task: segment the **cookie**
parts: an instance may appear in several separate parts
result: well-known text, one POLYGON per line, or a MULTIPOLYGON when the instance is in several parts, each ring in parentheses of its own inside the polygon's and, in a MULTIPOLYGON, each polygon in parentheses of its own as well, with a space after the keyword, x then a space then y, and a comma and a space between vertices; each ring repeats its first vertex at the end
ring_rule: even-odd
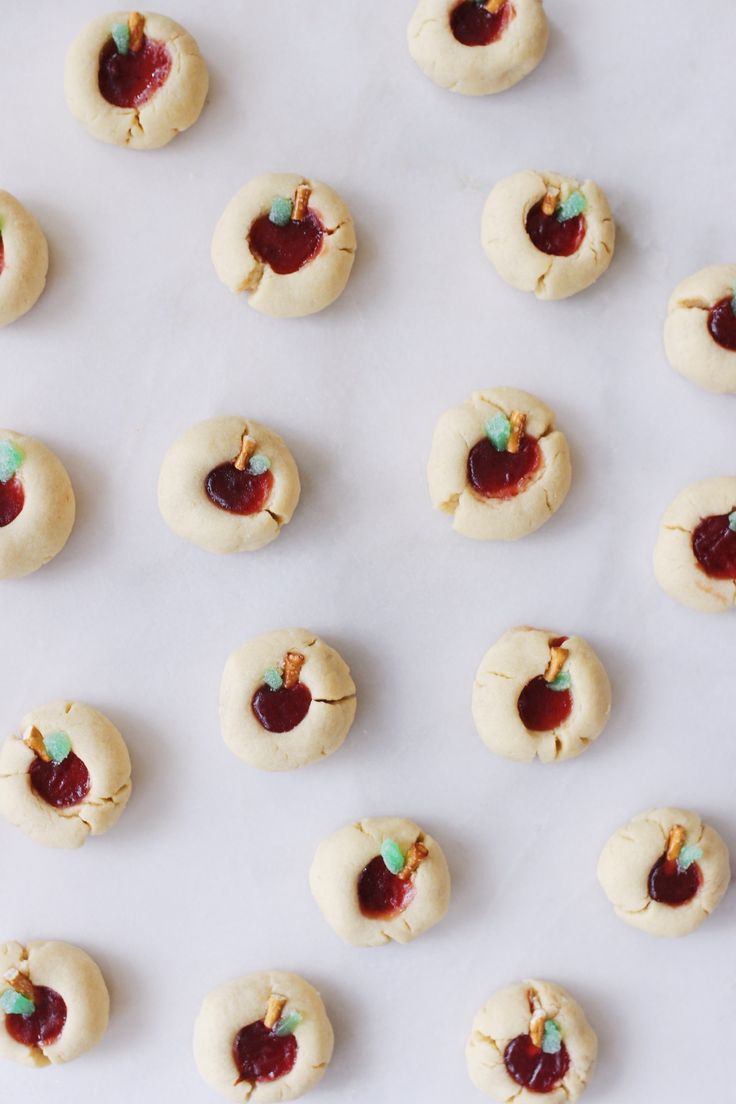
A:
POLYGON ((35 941, 23 946, 15 941, 0 945, 0 1011, 4 1012, 4 1026, 0 1026, 0 1057, 28 1066, 39 1068, 73 1061, 96 1045, 107 1030, 109 1014, 109 996, 102 973, 96 963, 81 949, 63 942, 35 941))
POLYGON ((117 728, 99 711, 83 703, 60 700, 31 711, 21 722, 21 737, 10 736, 0 749, 0 814, 39 844, 57 848, 76 848, 82 846, 90 835, 102 835, 116 823, 127 805, 131 792, 131 766, 127 747, 117 728))
POLYGON ((676 808, 652 809, 633 818, 607 841, 598 863, 598 879, 617 915, 628 924, 655 936, 674 937, 686 935, 698 928, 719 904, 730 882, 730 865, 727 847, 716 831, 703 823, 696 813, 676 808))
POLYGON ((538 66, 546 51, 549 30, 542 0, 420 0, 408 27, 409 52, 419 67, 436 85, 464 95, 477 96, 504 91, 519 82, 538 66))
POLYGON ((608 720, 611 704, 611 688, 605 669, 588 643, 578 636, 561 636, 551 631, 521 627, 508 630, 485 654, 477 671, 472 694, 472 713, 478 733, 491 751, 506 758, 529 762, 537 756, 544 763, 571 758, 581 754, 602 732, 608 720))
POLYGON ((231 751, 251 766, 268 771, 291 770, 325 758, 342 746, 354 719, 356 708, 356 690, 347 665, 336 651, 309 630, 296 628, 270 632, 250 640, 230 655, 225 666, 220 689, 220 720, 224 740, 231 751))
POLYGON ((0 327, 10 324, 32 308, 44 290, 48 268, 48 248, 45 236, 36 220, 12 194, 6 191, 0 191, 0 327))
POLYGON ((577 180, 550 172, 542 173, 529 170, 517 173, 498 182, 489 194, 482 216, 481 241, 486 254, 502 278, 514 288, 534 293, 539 299, 556 300, 576 294, 593 284, 609 267, 615 247, 615 225, 606 197, 598 185, 590 181, 580 184, 577 180))
POLYGON ((709 391, 717 393, 736 393, 736 265, 713 265, 703 269, 679 283, 670 297, 664 329, 664 340, 666 355, 672 367, 694 383, 709 391))
POLYGON ((65 64, 64 85, 67 104, 71 112, 93 137, 103 142, 141 150, 155 149, 165 145, 199 118, 208 90, 208 71, 195 40, 184 28, 166 16, 154 13, 115 12, 96 17, 82 30, 69 49, 65 64))
POLYGON ((466 1050, 468 1072, 475 1086, 493 1100, 506 1104, 513 1101, 523 1104, 542 1098, 550 1104, 564 1104, 578 1100, 586 1088, 597 1058, 597 1039, 582 1009, 561 986, 545 981, 526 980, 495 993, 476 1015, 466 1050))
POLYGON ((718 477, 693 483, 678 494, 663 515, 654 551, 654 568, 656 579, 664 591, 677 602, 703 612, 721 612, 733 607, 736 597, 736 477, 718 477))
POLYGON ((228 204, 215 229, 212 244, 212 260, 220 280, 234 293, 248 292, 248 303, 259 312, 276 317, 297 317, 320 312, 342 295, 352 268, 357 247, 352 217, 347 205, 329 185, 294 174, 271 174, 258 177, 240 189, 228 204))
POLYGON ((514 540, 527 535, 542 526, 562 504, 571 485, 571 465, 566 437, 556 429, 552 410, 530 393, 511 388, 501 387, 475 393, 463 405, 447 411, 440 419, 435 430, 428 467, 429 490, 433 506, 452 515, 454 529, 468 537, 481 540, 514 540))
POLYGON ((179 536, 209 551, 222 554, 258 550, 277 538, 283 525, 290 521, 300 497, 300 482, 296 464, 283 439, 265 425, 236 416, 212 418, 191 427, 176 440, 165 456, 159 476, 158 497, 160 511, 169 528, 179 536))
POLYGON ((393 940, 399 943, 410 942, 438 923, 447 911, 450 895, 450 876, 444 854, 437 843, 410 820, 392 817, 367 818, 347 825, 330 835, 319 845, 310 870, 311 891, 327 922, 346 943, 357 946, 377 946, 393 940))
POLYGON ((194 1028, 194 1057, 201 1076, 212 1088, 231 1101, 255 1104, 292 1100, 308 1092, 321 1080, 330 1061, 333 1049, 333 1031, 320 995, 311 985, 298 975, 280 971, 262 971, 223 985, 207 994, 194 1028))
POLYGON ((38 440, 13 431, 0 429, 0 579, 22 577, 41 568, 61 551, 69 538, 75 519, 75 500, 69 476, 57 456, 38 440))

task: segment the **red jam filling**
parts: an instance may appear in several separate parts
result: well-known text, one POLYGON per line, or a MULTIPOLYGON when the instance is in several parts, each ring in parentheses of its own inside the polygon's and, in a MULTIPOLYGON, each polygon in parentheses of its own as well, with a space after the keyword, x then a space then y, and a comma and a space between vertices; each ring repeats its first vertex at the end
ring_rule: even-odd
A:
POLYGON ((693 552, 700 566, 706 574, 712 578, 728 580, 736 580, 736 533, 729 527, 729 514, 705 517, 695 528, 692 535, 692 544, 693 552))
POLYGON ((649 896, 654 901, 676 907, 686 904, 694 898, 702 884, 702 875, 697 863, 693 863, 685 870, 679 870, 676 860, 668 859, 665 852, 650 871, 648 883, 649 896))
POLYGON ((142 47, 137 52, 129 51, 126 55, 119 54, 112 37, 106 42, 100 53, 98 82, 100 92, 107 102, 121 108, 136 108, 146 103, 168 78, 173 63, 165 43, 144 38, 142 47))
POLYGON ((498 40, 504 32, 513 14, 513 8, 509 2, 505 3, 498 12, 493 13, 475 0, 463 0, 453 10, 450 17, 450 26, 455 39, 467 47, 486 46, 498 40))
POLYGON ((733 297, 727 297, 716 303, 710 310, 708 320, 708 327, 711 335, 718 344, 729 351, 736 351, 736 313, 734 309, 734 301, 733 297))
POLYGON ((205 491, 211 501, 223 510, 240 515, 252 515, 263 510, 270 496, 273 485, 273 476, 269 470, 259 474, 254 474, 245 469, 241 471, 231 462, 226 462, 211 470, 205 480, 205 491))
POLYGON ((30 767, 30 779, 33 790, 48 804, 56 808, 66 808, 80 804, 89 792, 90 780, 87 768, 83 761, 72 752, 60 763, 47 762, 36 756, 30 767))
POLYGON ((366 917, 372 919, 390 919, 398 915, 406 909, 417 892, 410 878, 403 880, 389 870, 380 854, 368 863, 359 876, 357 888, 360 911, 366 917))
POLYGON ((236 1036, 233 1045, 233 1056, 239 1075, 239 1082, 269 1082, 274 1081, 288 1074, 293 1069, 297 1056, 298 1044, 295 1035, 279 1036, 262 1021, 256 1021, 241 1029, 236 1036))
POLYGON ((303 721, 310 707, 312 697, 309 689, 303 682, 298 682, 288 689, 283 686, 278 689, 273 689, 265 684, 261 685, 254 695, 251 703, 253 711, 263 728, 271 732, 280 733, 289 732, 303 721))
POLYGON ((518 452, 498 451, 488 438, 484 438, 477 442, 470 451, 467 464, 467 474, 469 483, 482 496, 494 498, 508 498, 516 496, 524 489, 541 463, 541 452, 536 438, 522 434, 518 452))
POLYGON ((583 241, 586 231, 586 220, 583 213, 560 222, 555 214, 547 215, 542 209, 542 199, 529 210, 526 222, 526 231, 535 247, 545 254, 557 256, 571 256, 578 250, 583 241))
POLYGON ((324 228, 320 218, 310 209, 302 220, 297 222, 292 219, 282 227, 272 222, 267 214, 261 216, 252 223, 248 239, 251 250, 263 263, 268 264, 273 271, 281 276, 294 273, 316 257, 322 246, 324 235, 324 228))
POLYGON ((528 730, 538 732, 545 732, 555 729, 568 718, 572 709, 572 695, 570 690, 552 690, 541 674, 528 682, 519 696, 517 706, 522 722, 528 730))
POLYGON ((8 1034, 20 1045, 28 1047, 42 1047, 52 1044, 59 1038, 66 1023, 67 1009, 63 998, 54 990, 38 985, 34 990, 35 1011, 30 1016, 11 1013, 5 1015, 5 1024, 8 1034))
POLYGON ((0 483, 0 528, 7 526, 20 514, 24 504, 24 492, 22 484, 15 476, 4 483, 0 483))
POLYGON ((5 267, 4 262, 4 244, 1 233, 0 236, 0 273, 1 275, 5 267))
POLYGON ((563 1043, 558 1053, 550 1054, 546 1053, 532 1042, 531 1037, 527 1034, 518 1036, 507 1045, 504 1054, 504 1063, 509 1074, 515 1082, 533 1093, 545 1094, 554 1090, 564 1078, 570 1067, 569 1053, 563 1043))

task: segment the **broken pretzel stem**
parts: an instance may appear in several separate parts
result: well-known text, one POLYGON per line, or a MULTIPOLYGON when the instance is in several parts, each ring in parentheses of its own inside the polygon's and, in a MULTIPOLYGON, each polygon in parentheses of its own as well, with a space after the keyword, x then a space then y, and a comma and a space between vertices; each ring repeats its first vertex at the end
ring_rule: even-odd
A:
POLYGON ((235 468, 240 471, 245 470, 256 449, 256 441, 245 432, 241 441, 241 447, 238 455, 233 462, 235 468))
POLYGON ((276 1025, 281 1017, 284 1008, 287 1002, 286 998, 278 996, 272 994, 269 998, 263 1020, 265 1026, 269 1029, 273 1029, 276 1025))
POLYGON ((284 657, 283 672, 283 682, 284 688, 288 690, 292 688, 299 682, 301 670, 305 662, 305 656, 299 653, 293 652, 287 652, 284 657))
POLYGON ((139 52, 143 45, 145 21, 143 14, 139 12, 131 12, 128 17, 129 39, 129 51, 135 53, 139 52))
POLYGON ((548 189, 542 201, 542 210, 543 214, 550 216, 555 213, 560 196, 560 190, 556 188, 548 188, 548 189))
POLYGON ((527 417, 525 413, 517 411, 512 411, 509 418, 511 430, 507 446, 507 452, 514 454, 519 451, 521 440, 524 433, 527 417))
POLYGON ((504 6, 507 0, 484 0, 483 6, 492 14, 497 14, 504 6))
POLYGON ((417 842, 411 845, 407 854, 404 866, 398 876, 401 881, 408 881, 413 875, 421 864, 428 857, 429 852, 426 846, 422 842, 417 842))
POLYGON ((292 215, 292 220, 298 222, 302 221, 307 213, 311 190, 310 186, 306 184, 298 185, 296 190, 293 210, 292 215))
POLYGON ((556 679, 562 670, 569 656, 569 651, 562 647, 552 647, 550 650, 550 658, 543 677, 546 683, 551 683, 556 679))
POLYGON ((39 729, 33 724, 27 731, 23 737, 23 741, 34 753, 39 758, 45 762, 51 762, 51 757, 46 750, 43 736, 39 729))
POLYGON ((670 830, 667 841, 666 860, 670 862, 676 862, 679 857, 686 840, 687 833, 684 827, 680 825, 676 825, 670 830))
POLYGON ((7 982, 11 989, 27 999, 33 1001, 35 990, 30 978, 23 974, 15 968, 11 968, 3 975, 3 979, 7 982))

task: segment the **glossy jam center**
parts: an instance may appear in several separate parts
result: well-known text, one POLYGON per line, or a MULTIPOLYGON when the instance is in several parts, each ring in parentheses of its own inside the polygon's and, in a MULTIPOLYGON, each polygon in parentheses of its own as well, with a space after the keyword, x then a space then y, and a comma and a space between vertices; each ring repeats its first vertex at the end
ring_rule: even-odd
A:
POLYGON ((406 909, 417 892, 410 878, 403 880, 390 872, 380 854, 368 863, 359 876, 357 890, 361 913, 369 919, 391 919, 406 909))
POLYGON ((736 314, 733 308, 733 297, 727 297, 716 303, 710 310, 708 320, 708 327, 712 337, 722 347, 730 351, 736 351, 736 314))
POLYGON ((4 269, 4 244, 1 233, 0 235, 0 275, 4 269))
POLYGON ((706 574, 712 578, 729 580, 736 579, 736 533, 729 527, 729 514, 705 517, 695 528, 692 535, 692 544, 693 552, 699 564, 706 574))
POLYGON ((273 485, 273 476, 269 470, 260 474, 252 474, 246 469, 241 471, 231 462, 226 462, 211 470, 205 479, 205 491, 211 501, 223 510, 241 515, 252 515, 263 510, 270 496, 273 485))
POLYGON ((67 1014, 66 1004, 61 996, 54 990, 38 985, 34 990, 35 1011, 31 1015, 5 1014, 5 1025, 8 1033, 18 1044, 29 1047, 37 1047, 51 1044, 59 1038, 65 1025, 67 1014))
POLYGON ((89 792, 90 780, 87 766, 72 751, 61 763, 47 762, 36 756, 30 767, 30 779, 33 790, 48 804, 56 808, 66 808, 80 804, 89 792))
POLYGON ((164 43, 144 38, 142 48, 136 52, 129 51, 126 55, 119 54, 113 40, 109 39, 103 47, 100 55, 98 83, 101 94, 112 105, 123 108, 142 107, 165 82, 170 72, 172 63, 171 56, 164 43))
POLYGON ((263 727, 270 732, 283 733, 293 730, 306 716, 312 700, 311 692, 304 683, 299 682, 288 689, 284 687, 275 690, 264 684, 255 693, 252 700, 252 710, 263 727))
POLYGON ((488 438, 484 438, 475 444, 469 453, 467 467, 468 481, 477 492, 485 497, 502 498, 513 497, 521 492, 541 463, 541 453, 536 439, 525 434, 521 439, 519 450, 515 453, 497 450, 488 438))
POLYGON ((277 1080, 290 1072, 296 1061, 298 1046, 296 1038, 293 1034, 281 1037, 277 1035, 260 1020, 241 1029, 234 1040, 233 1047, 233 1055, 240 1082, 268 1082, 277 1080))
POLYGON ((494 13, 473 0, 463 0, 453 10, 450 17, 450 25, 455 39, 465 46, 486 46, 498 40, 504 32, 512 14, 511 4, 507 2, 498 12, 494 13))
POLYGON ((541 674, 528 682, 519 696, 517 704, 518 712, 525 727, 531 731, 544 732, 557 728, 568 718, 572 709, 572 695, 570 690, 551 690, 541 674))
POLYGON ((694 898, 702 883, 702 875, 697 863, 693 863, 685 871, 680 871, 675 860, 667 859, 666 854, 659 859, 650 872, 648 884, 649 896, 655 901, 675 907, 685 904, 694 898))
POLYGON ((296 272, 315 257, 321 249, 324 237, 324 227, 317 215, 309 210, 305 217, 298 222, 292 220, 284 226, 279 226, 271 222, 269 215, 264 215, 255 220, 251 227, 248 240, 252 252, 263 262, 269 265, 276 274, 285 275, 296 272))
POLYGON ((15 476, 4 483, 0 483, 0 528, 7 526, 20 514, 24 504, 24 492, 22 484, 15 476))
POLYGON ((547 215, 542 210, 541 199, 528 213, 526 223, 527 233, 535 247, 545 254, 557 256, 570 256, 578 250, 584 239, 586 230, 586 221, 584 215, 575 216, 562 222, 558 220, 555 214, 547 215))
POLYGON ((504 1061, 507 1071, 514 1081, 531 1092, 543 1094, 553 1091, 567 1074, 570 1064, 569 1055, 564 1043, 556 1054, 548 1054, 533 1044, 530 1035, 519 1035, 508 1044, 504 1053, 504 1061))

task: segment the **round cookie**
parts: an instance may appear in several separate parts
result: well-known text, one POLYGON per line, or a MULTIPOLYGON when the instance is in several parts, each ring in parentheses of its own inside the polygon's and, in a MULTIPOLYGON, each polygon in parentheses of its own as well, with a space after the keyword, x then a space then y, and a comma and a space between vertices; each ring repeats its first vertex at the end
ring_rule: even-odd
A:
POLYGON ((330 1061, 333 1049, 333 1031, 320 995, 311 985, 298 975, 280 971, 262 971, 223 985, 207 994, 194 1028, 194 1056, 199 1072, 207 1084, 231 1101, 255 1104, 292 1100, 308 1092, 321 1080, 330 1061))
POLYGON ((634 817, 608 840, 600 856, 597 871, 599 881, 618 916, 628 924, 650 934, 663 937, 683 936, 697 929, 719 904, 730 882, 730 865, 727 847, 716 831, 703 823, 695 813, 677 808, 653 809, 634 817))
POLYGON ((512 1101, 527 1104, 541 1098, 552 1104, 563 1104, 578 1100, 586 1088, 597 1058, 597 1039, 581 1008, 563 988, 553 983, 532 979, 515 984, 495 993, 476 1015, 466 1050, 468 1072, 475 1086, 493 1100, 506 1104, 512 1101))
POLYGON ((655 576, 662 589, 677 602, 702 612, 721 612, 731 608, 736 600, 736 477, 717 477, 693 483, 680 492, 668 507, 662 518, 653 556, 655 576))
POLYGON ((250 640, 230 655, 224 668, 220 692, 220 720, 224 740, 231 751, 251 766, 268 771, 290 770, 328 757, 342 745, 354 720, 356 708, 356 690, 347 665, 338 653, 308 630, 296 628, 270 632, 250 640))
POLYGON ((664 342, 667 358, 672 367, 700 387, 715 393, 736 393, 736 265, 711 265, 682 281, 674 290, 669 300, 667 316, 664 327, 664 342))
POLYGON ((608 720, 611 706, 611 688, 605 669, 588 643, 578 636, 564 637, 549 631, 526 627, 508 630, 485 654, 476 673, 472 696, 472 713, 478 733, 491 751, 506 758, 529 762, 537 756, 544 763, 571 758, 581 754, 602 732, 608 720))
POLYGON ((122 736, 109 719, 92 707, 83 703, 59 700, 33 710, 21 722, 22 737, 10 736, 0 748, 0 814, 37 842, 47 847, 74 848, 82 846, 90 835, 102 835, 117 822, 128 802, 132 790, 130 757, 122 736))
POLYGON ((453 528, 464 535, 478 540, 514 540, 529 534, 545 523, 564 501, 571 483, 571 462, 566 438, 556 427, 552 410, 533 395, 513 388, 500 387, 475 393, 463 405, 449 410, 440 418, 434 433, 428 468, 429 491, 433 507, 453 515, 453 528))
POLYGON ((38 440, 12 431, 0 429, 0 578, 18 578, 36 571, 59 553, 65 545, 73 527, 75 515, 75 500, 69 476, 57 456, 38 440))
POLYGON ((45 236, 36 220, 12 194, 6 191, 0 191, 0 327, 10 324, 32 308, 44 290, 48 268, 48 248, 45 236))
POLYGON ((263 424, 234 416, 208 419, 188 429, 171 446, 164 459, 159 476, 158 499, 161 513, 168 526, 179 536, 209 551, 222 554, 258 550, 277 538, 283 525, 290 521, 300 497, 299 474, 293 458, 282 438, 263 424))
POLYGON ((615 225, 606 197, 598 185, 590 181, 580 184, 577 180, 549 172, 543 173, 527 170, 503 179, 496 184, 488 196, 482 216, 481 243, 487 255, 499 274, 508 284, 520 290, 533 292, 539 299, 556 300, 576 294, 594 283, 609 267, 615 247, 615 225))
POLYGON ((322 841, 316 852, 309 874, 311 891, 327 922, 346 943, 357 946, 377 946, 393 940, 400 943, 410 942, 440 921, 447 911, 450 895, 450 876, 444 854, 438 844, 412 821, 394 817, 367 818, 343 827, 322 841))
POLYGON ((546 52, 549 30, 542 0, 420 0, 408 27, 409 52, 419 67, 436 85, 464 95, 475 96, 501 92, 516 84, 537 67, 546 52))
POLYGON ((0 1010, 4 1023, 0 1024, 0 1057, 28 1066, 39 1068, 73 1061, 96 1045, 107 1030, 109 1014, 109 996, 102 973, 96 963, 81 949, 63 942, 34 941, 25 946, 12 942, 0 945, 0 1010))
POLYGON ((66 101, 71 112, 93 137, 103 142, 142 150, 159 148, 196 122, 202 110, 208 90, 208 71, 195 40, 183 27, 164 15, 124 11, 98 16, 85 27, 71 45, 66 58, 64 80, 66 101))
POLYGON ((248 303, 261 313, 277 317, 299 317, 322 311, 342 294, 352 270, 356 248, 356 239, 351 213, 341 197, 328 185, 293 174, 270 173, 256 178, 240 189, 227 205, 215 229, 212 244, 212 261, 220 280, 234 293, 248 292, 248 303))

